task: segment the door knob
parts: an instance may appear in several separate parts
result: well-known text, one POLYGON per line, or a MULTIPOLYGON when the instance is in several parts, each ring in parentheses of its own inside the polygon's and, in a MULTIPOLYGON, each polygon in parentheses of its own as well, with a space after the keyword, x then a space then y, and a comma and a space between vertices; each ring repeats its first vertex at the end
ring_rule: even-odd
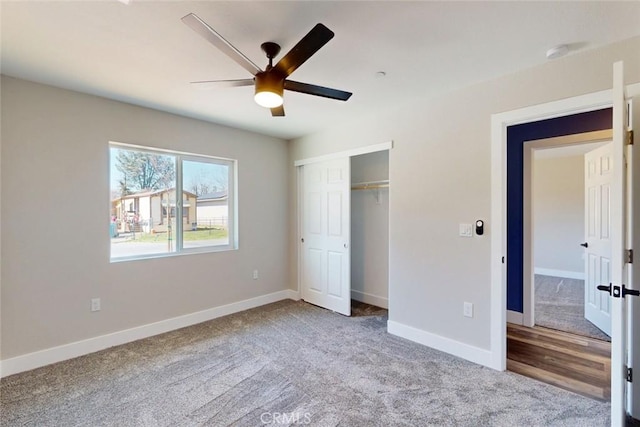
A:
POLYGON ((621 298, 619 297, 625 298, 626 295, 636 296, 640 296, 640 290, 627 289, 625 285, 619 286, 612 286, 612 284, 607 285, 601 285, 597 286, 598 290, 607 292, 611 295, 616 298, 621 298))
POLYGON ((588 242, 583 242, 585 243, 581 243, 580 246, 587 248, 588 248, 588 242))
POLYGON ((622 285, 622 295, 623 299, 626 295, 636 296, 640 296, 640 290, 637 290, 627 289, 625 285, 622 285))

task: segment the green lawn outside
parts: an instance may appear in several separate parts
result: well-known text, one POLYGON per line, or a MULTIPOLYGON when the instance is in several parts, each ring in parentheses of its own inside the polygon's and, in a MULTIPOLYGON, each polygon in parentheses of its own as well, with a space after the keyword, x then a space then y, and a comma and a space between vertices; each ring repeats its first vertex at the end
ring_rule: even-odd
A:
MULTIPOLYGON (((223 239, 228 237, 228 231, 226 228, 220 229, 215 228, 213 229, 199 229, 195 231, 189 230, 184 231, 183 241, 195 241, 202 240, 223 239)), ((135 233, 135 239, 128 240, 129 242, 133 241, 142 242, 167 242, 168 238, 168 232, 160 232, 155 234, 145 233, 135 233)), ((173 239, 175 242, 175 235, 173 235, 173 239)))

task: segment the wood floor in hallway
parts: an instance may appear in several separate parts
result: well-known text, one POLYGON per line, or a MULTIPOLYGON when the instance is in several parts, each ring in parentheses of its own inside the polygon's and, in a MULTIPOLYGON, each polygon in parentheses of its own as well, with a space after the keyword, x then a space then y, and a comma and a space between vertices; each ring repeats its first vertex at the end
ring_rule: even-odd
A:
POLYGON ((540 327, 531 328, 512 324, 507 325, 507 369, 514 372, 590 397, 606 401, 610 400, 610 363, 611 344, 608 342, 540 327))

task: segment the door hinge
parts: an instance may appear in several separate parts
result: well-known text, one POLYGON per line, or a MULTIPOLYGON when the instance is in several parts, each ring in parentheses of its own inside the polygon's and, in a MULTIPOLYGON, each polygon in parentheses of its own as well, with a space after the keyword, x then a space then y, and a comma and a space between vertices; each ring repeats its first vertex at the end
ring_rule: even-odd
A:
POLYGON ((626 132, 625 139, 625 145, 633 145, 634 143, 634 131, 632 130, 630 130, 626 132))
POLYGON ((632 368, 628 367, 626 369, 626 381, 628 382, 632 382, 633 378, 632 368))
POLYGON ((633 249, 626 249, 624 255, 625 260, 624 262, 628 264, 632 264, 633 262, 633 249))

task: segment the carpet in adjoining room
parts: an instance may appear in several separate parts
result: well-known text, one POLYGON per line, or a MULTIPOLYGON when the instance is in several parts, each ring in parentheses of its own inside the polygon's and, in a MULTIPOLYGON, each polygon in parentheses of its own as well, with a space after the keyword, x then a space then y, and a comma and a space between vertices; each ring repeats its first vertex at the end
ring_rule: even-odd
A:
POLYGON ((535 325, 607 341, 611 338, 586 319, 584 315, 584 280, 564 278, 542 275, 535 275, 535 325))

